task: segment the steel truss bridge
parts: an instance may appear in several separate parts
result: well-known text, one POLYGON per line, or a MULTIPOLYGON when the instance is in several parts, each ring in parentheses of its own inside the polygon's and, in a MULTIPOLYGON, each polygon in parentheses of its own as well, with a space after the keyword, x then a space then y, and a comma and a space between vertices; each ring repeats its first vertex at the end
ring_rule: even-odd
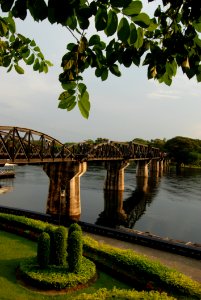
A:
POLYGON ((48 135, 31 129, 7 126, 0 126, 0 165, 7 163, 25 164, 32 163, 60 162, 75 161, 82 162, 86 161, 105 160, 139 160, 162 159, 162 154, 158 148, 151 147, 133 142, 116 142, 112 141, 105 143, 99 143, 101 144, 83 142, 81 143, 76 143, 69 146, 48 135))

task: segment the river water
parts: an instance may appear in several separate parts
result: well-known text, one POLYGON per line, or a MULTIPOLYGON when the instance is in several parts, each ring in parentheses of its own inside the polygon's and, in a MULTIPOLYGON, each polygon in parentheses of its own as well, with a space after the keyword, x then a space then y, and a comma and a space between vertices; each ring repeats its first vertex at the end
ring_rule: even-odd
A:
MULTIPOLYGON (((80 178, 81 196, 81 215, 80 220, 86 222, 115 228, 122 227, 149 232, 156 235, 196 243, 201 243, 201 170, 183 169, 181 174, 176 174, 175 169, 171 168, 158 177, 149 177, 147 181, 140 182, 136 177, 136 169, 134 163, 125 169, 125 189, 122 194, 114 195, 108 195, 104 193, 104 183, 106 171, 103 165, 89 163, 86 173, 80 178)), ((0 179, 0 205, 9 207, 20 208, 45 213, 48 191, 49 179, 42 169, 42 166, 16 166, 16 177, 13 179, 0 179)))

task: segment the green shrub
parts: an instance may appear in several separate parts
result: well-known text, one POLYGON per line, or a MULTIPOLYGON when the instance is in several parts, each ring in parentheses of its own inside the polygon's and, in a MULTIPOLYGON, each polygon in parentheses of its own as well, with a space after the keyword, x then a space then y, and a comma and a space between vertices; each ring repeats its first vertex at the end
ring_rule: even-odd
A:
POLYGON ((69 243, 69 238, 72 232, 76 231, 80 231, 82 234, 82 230, 80 225, 76 223, 74 223, 70 225, 68 231, 67 247, 67 255, 69 251, 68 247, 69 243))
POLYGON ((47 267, 49 263, 50 251, 50 237, 48 233, 44 232, 42 233, 41 233, 38 239, 37 256, 37 261, 40 267, 43 269, 47 267))
POLYGON ((45 230, 45 232, 47 232, 49 234, 50 238, 50 253, 49 262, 50 264, 54 264, 55 262, 55 247, 54 238, 55 226, 49 225, 48 225, 45 230))
POLYGON ((54 258, 55 256, 54 261, 55 265, 59 266, 63 266, 66 265, 67 251, 67 231, 65 227, 61 226, 59 226, 54 232, 54 252, 55 250, 54 258))
MULTIPOLYGON (((88 259, 84 257, 80 271, 78 274, 68 272, 67 266, 59 266, 51 265, 46 269, 42 269, 37 266, 35 257, 28 257, 30 258, 23 259, 20 263, 19 270, 21 278, 26 282, 35 287, 46 290, 49 289, 53 289, 60 290, 66 288, 70 288, 68 289, 74 288, 78 289, 83 287, 83 285, 87 285, 92 280, 96 277, 96 267, 94 263, 88 259)), ((52 298, 53 299, 57 299, 57 296, 52 298)), ((41 300, 43 297, 41 294, 41 300)))
POLYGON ((112 290, 108 290, 105 288, 100 288, 96 293, 90 294, 83 293, 78 296, 74 297, 74 300, 109 300, 113 299, 122 300, 176 300, 176 298, 169 296, 165 293, 161 293, 153 291, 148 292, 144 291, 140 292, 135 290, 128 290, 113 288, 112 290))
POLYGON ((76 231, 76 230, 72 232, 71 233, 68 238, 68 256, 67 258, 69 267, 69 271, 74 273, 78 273, 80 269, 82 262, 83 243, 82 240, 82 232, 80 231, 76 231))
POLYGON ((74 231, 78 231, 82 232, 81 226, 77 223, 72 223, 74 224, 71 224, 68 230, 68 235, 69 235, 74 231))
POLYGON ((152 260, 142 255, 138 254, 131 250, 124 250, 113 247, 105 244, 101 244, 89 237, 85 237, 84 242, 84 254, 89 258, 96 262, 101 264, 111 269, 113 265, 118 272, 126 270, 129 270, 128 274, 130 278, 139 279, 141 283, 144 281, 146 288, 148 283, 152 284, 151 285, 151 289, 161 289, 169 293, 181 296, 187 296, 190 298, 182 298, 185 299, 201 299, 201 284, 193 280, 189 277, 175 270, 168 267, 157 261, 152 260))

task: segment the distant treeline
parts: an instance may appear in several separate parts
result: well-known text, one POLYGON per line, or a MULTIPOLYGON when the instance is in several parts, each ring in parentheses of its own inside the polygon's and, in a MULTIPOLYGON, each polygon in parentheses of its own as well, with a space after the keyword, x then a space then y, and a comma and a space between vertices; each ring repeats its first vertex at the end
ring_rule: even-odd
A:
MULTIPOLYGON (((158 148, 163 152, 167 153, 172 162, 174 162, 178 165, 189 165, 201 167, 201 140, 197 139, 188 138, 188 137, 177 136, 173 138, 168 140, 164 139, 158 139, 145 140, 140 138, 136 138, 132 140, 132 141, 136 143, 143 144, 158 148)), ((87 143, 96 143, 94 144, 109 142, 109 139, 105 138, 98 138, 95 140, 90 139, 85 141, 87 143)), ((70 145, 74 143, 72 143, 66 143, 66 145, 70 145)))

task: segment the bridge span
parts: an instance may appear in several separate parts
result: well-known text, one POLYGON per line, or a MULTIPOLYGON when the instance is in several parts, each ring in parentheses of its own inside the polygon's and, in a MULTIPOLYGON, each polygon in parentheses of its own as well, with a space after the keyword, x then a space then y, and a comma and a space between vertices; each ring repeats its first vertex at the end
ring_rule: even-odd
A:
POLYGON ((145 178, 151 175, 157 176, 162 171, 166 161, 164 156, 159 149, 150 146, 132 142, 119 142, 111 141, 107 143, 88 143, 84 142, 71 144, 70 145, 61 143, 60 141, 46 134, 30 129, 18 127, 4 126, 0 126, 0 167, 6 163, 25 164, 42 164, 44 170, 49 178, 49 191, 47 203, 47 213, 52 214, 62 214, 72 218, 79 218, 81 213, 80 194, 80 176, 85 173, 87 169, 87 162, 92 161, 101 161, 105 162, 105 167, 107 171, 104 188, 105 191, 124 191, 124 169, 128 166, 130 161, 134 160, 137 164, 137 169, 136 176, 145 178))
POLYGON ((70 145, 64 144, 52 137, 48 135, 31 129, 7 126, 0 126, 0 164, 5 164, 6 162, 10 162, 18 164, 40 163, 49 162, 58 162, 77 161, 81 162, 85 161, 104 160, 138 160, 161 159, 162 154, 158 148, 151 147, 142 144, 131 142, 119 142, 111 141, 107 143, 88 143, 86 142, 74 143, 70 145))

